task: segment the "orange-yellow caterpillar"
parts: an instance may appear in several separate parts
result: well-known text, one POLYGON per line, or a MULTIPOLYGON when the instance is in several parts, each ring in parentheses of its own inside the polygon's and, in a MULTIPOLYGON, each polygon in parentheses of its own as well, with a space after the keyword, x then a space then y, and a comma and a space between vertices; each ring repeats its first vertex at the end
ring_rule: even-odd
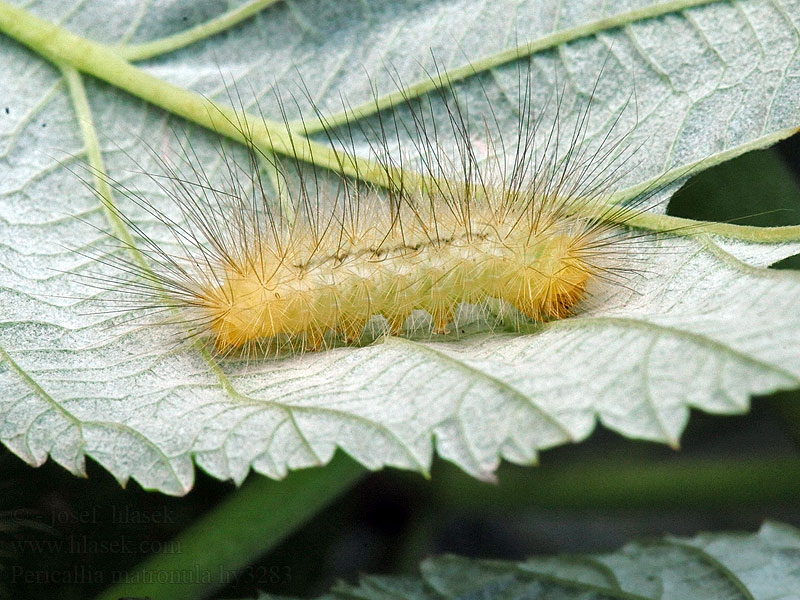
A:
MULTIPOLYGON (((293 160, 294 176, 278 168, 278 186, 293 208, 286 212, 265 180, 258 163, 277 163, 253 144, 247 144, 248 160, 242 164, 222 151, 227 181, 212 183, 198 165, 180 169, 161 159, 163 174, 153 178, 178 208, 183 218, 170 217, 141 194, 117 184, 116 189, 168 226, 180 252, 166 251, 124 214, 118 213, 138 236, 148 267, 123 255, 104 259, 114 267, 137 275, 138 279, 120 278, 137 307, 177 309, 179 315, 164 318, 211 342, 220 353, 286 343, 294 349, 319 350, 331 344, 356 344, 367 323, 376 316, 385 318, 390 335, 403 335, 406 321, 413 311, 425 311, 432 319, 432 334, 448 334, 459 304, 483 307, 500 300, 534 323, 569 317, 585 298, 592 280, 620 281, 630 269, 615 260, 627 235, 606 224, 609 210, 601 201, 619 176, 625 136, 612 136, 613 128, 595 150, 581 150, 589 106, 572 122, 569 147, 560 152, 554 134, 562 121, 542 127, 544 111, 533 108, 528 92, 520 101, 518 137, 509 141, 491 134, 492 115, 479 117, 483 156, 476 151, 475 127, 469 125, 464 104, 450 86, 436 97, 445 120, 436 124, 431 100, 405 103, 405 125, 378 112, 376 125, 361 134, 380 133, 370 144, 372 160, 394 175, 385 191, 340 176, 332 193, 318 184, 318 171, 293 160), (410 139, 413 157, 396 157, 389 146, 403 135, 410 139), (415 178, 395 175, 414 172, 415 178)), ((336 147, 355 150, 352 123, 343 134, 327 130, 328 140, 336 147)))

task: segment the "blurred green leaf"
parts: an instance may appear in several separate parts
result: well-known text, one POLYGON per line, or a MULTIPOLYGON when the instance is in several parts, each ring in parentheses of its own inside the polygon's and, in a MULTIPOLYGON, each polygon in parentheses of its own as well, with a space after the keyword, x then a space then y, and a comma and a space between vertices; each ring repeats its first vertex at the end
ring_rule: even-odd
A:
MULTIPOLYGON (((406 600, 489 598, 493 599, 626 600, 767 600, 796 598, 800 585, 800 532, 786 525, 767 522, 757 534, 748 535, 725 533, 703 534, 687 539, 671 537, 644 542, 631 542, 615 553, 534 558, 521 562, 488 561, 452 556, 433 557, 420 564, 420 576, 363 576, 357 586, 342 584, 335 586, 323 599, 406 600)), ((278 600, 277 596, 262 594, 258 600, 278 600)))

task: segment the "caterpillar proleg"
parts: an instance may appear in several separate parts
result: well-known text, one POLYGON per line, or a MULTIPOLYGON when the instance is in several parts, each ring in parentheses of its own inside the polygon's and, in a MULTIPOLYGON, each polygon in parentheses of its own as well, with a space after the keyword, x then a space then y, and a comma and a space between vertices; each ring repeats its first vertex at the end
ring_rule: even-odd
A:
POLYGON ((128 303, 184 330, 183 337, 205 339, 221 354, 315 350, 361 343, 367 323, 382 318, 387 335, 407 335, 412 315, 428 314, 428 335, 441 336, 457 332, 454 324, 461 306, 471 306, 484 316, 512 313, 511 327, 519 331, 534 324, 572 316, 586 300, 595 281, 621 286, 635 269, 626 250, 633 236, 619 225, 649 194, 624 207, 610 207, 606 200, 619 178, 636 159, 625 132, 612 121, 598 145, 583 144, 592 107, 591 97, 570 123, 558 114, 562 99, 556 88, 546 106, 533 105, 530 74, 519 78, 518 123, 513 140, 503 136, 491 110, 474 115, 453 84, 390 111, 380 111, 366 124, 354 117, 333 128, 319 111, 320 136, 343 157, 366 150, 368 162, 387 173, 386 190, 343 175, 335 177, 333 185, 322 185, 319 168, 306 165, 299 152, 283 162, 253 143, 245 114, 235 123, 245 141, 246 160, 236 159, 221 147, 224 182, 211 182, 186 139, 181 142, 178 164, 150 149, 162 172, 150 174, 179 216, 155 205, 143 194, 107 178, 116 191, 169 228, 174 244, 169 250, 145 233, 124 211, 109 207, 138 236, 145 263, 120 252, 100 259, 119 273, 100 277, 99 287, 122 286, 128 303), (559 145, 562 131, 568 131, 568 146, 559 145))

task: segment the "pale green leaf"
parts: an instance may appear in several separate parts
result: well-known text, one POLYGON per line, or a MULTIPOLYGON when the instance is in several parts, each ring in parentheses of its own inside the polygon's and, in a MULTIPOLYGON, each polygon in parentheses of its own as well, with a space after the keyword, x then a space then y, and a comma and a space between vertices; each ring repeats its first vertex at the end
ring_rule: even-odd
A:
MULTIPOLYGON (((389 339, 382 343, 241 366, 226 364, 189 347, 170 353, 176 333, 168 328, 118 326, 98 310, 78 273, 92 272, 93 264, 74 249, 100 249, 110 231, 129 236, 56 158, 77 154, 129 186, 147 187, 130 158, 149 164, 141 139, 166 156, 177 149, 171 126, 185 129, 211 177, 220 170, 217 135, 205 130, 213 113, 202 94, 224 106, 235 83, 250 110, 280 122, 279 92, 297 137, 304 131, 291 96, 304 108, 301 83, 320 110, 335 119, 344 97, 368 123, 372 83, 386 105, 393 103, 392 71, 410 93, 423 92, 434 60, 455 79, 468 102, 491 101, 502 128, 515 123, 517 54, 533 53, 534 102, 543 102, 556 86, 565 90, 561 119, 573 118, 596 85, 586 143, 598 143, 605 126, 619 115, 637 151, 635 168, 624 174, 616 198, 621 200, 656 182, 673 191, 685 175, 782 138, 800 125, 799 6, 793 1, 569 2, 478 3, 473 1, 336 3, 329 2, 247 3, 227 14, 222 3, 162 5, 94 0, 69 9, 60 2, 31 4, 22 14, 0 1, 0 29, 31 48, 0 34, 0 170, 0 440, 28 463, 41 464, 48 456, 78 474, 88 454, 123 482, 132 476, 144 486, 179 495, 192 487, 195 463, 216 477, 241 481, 251 468, 276 478, 299 467, 325 464, 339 446, 371 469, 387 465, 427 471, 434 449, 472 474, 489 478, 501 458, 530 464, 540 449, 586 438, 598 421, 626 435, 676 444, 692 407, 721 414, 746 411, 750 396, 800 385, 800 276, 762 267, 800 250, 800 228, 763 229, 712 224, 691 228, 693 235, 648 237, 631 290, 597 288, 579 317, 547 325, 529 335, 478 335, 451 344, 389 339), (65 38, 28 18, 31 13, 115 48, 65 38), (150 58, 135 70, 119 57, 150 58)), ((684 224, 655 211, 636 218, 638 226, 658 231, 684 224)), ((289 134, 278 129, 257 139, 265 149, 286 153, 289 134)), ((162 228, 135 211, 130 214, 156 239, 166 239, 162 228)), ((334 154, 314 154, 320 167, 337 167, 334 154)))

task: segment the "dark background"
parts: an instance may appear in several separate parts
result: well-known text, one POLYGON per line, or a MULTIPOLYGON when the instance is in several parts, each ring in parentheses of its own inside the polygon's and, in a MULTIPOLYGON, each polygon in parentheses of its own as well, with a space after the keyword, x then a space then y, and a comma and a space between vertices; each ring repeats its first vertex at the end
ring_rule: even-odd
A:
MULTIPOLYGON (((236 598, 254 596, 259 588, 278 593, 312 596, 326 590, 338 577, 355 582, 359 573, 413 573, 419 561, 431 554, 451 552, 469 556, 517 559, 536 554, 614 550, 635 537, 666 534, 691 535, 699 531, 754 530, 767 518, 800 526, 800 480, 779 468, 782 459, 797 456, 800 439, 800 393, 794 392, 754 399, 752 412, 744 416, 720 417, 694 412, 679 451, 657 444, 632 441, 600 428, 584 443, 543 452, 540 467, 501 466, 498 485, 477 482, 451 465, 437 460, 429 481, 416 474, 389 469, 368 476, 255 564, 218 596, 236 598)), ((15 598, 90 598, 107 586, 109 573, 134 567, 147 556, 144 548, 157 549, 236 490, 198 471, 195 487, 185 498, 173 498, 144 491, 133 481, 124 489, 100 467, 88 460, 88 478, 77 478, 50 462, 34 470, 4 449, 0 453, 0 560, 4 565, 5 591, 15 598), (9 576, 15 566, 29 572, 82 573, 84 583, 63 585, 52 581, 10 585, 9 576), (18 541, 60 542, 61 546, 24 547, 18 541), (130 552, 101 546, 121 542, 130 552), (156 522, 136 524, 136 515, 156 522), (113 522, 123 512, 128 523, 113 522)), ((769 150, 751 153, 695 177, 671 200, 669 213, 693 218, 761 225, 800 224, 800 141, 796 136, 769 150)), ((798 257, 781 262, 776 268, 800 268, 798 257)))

